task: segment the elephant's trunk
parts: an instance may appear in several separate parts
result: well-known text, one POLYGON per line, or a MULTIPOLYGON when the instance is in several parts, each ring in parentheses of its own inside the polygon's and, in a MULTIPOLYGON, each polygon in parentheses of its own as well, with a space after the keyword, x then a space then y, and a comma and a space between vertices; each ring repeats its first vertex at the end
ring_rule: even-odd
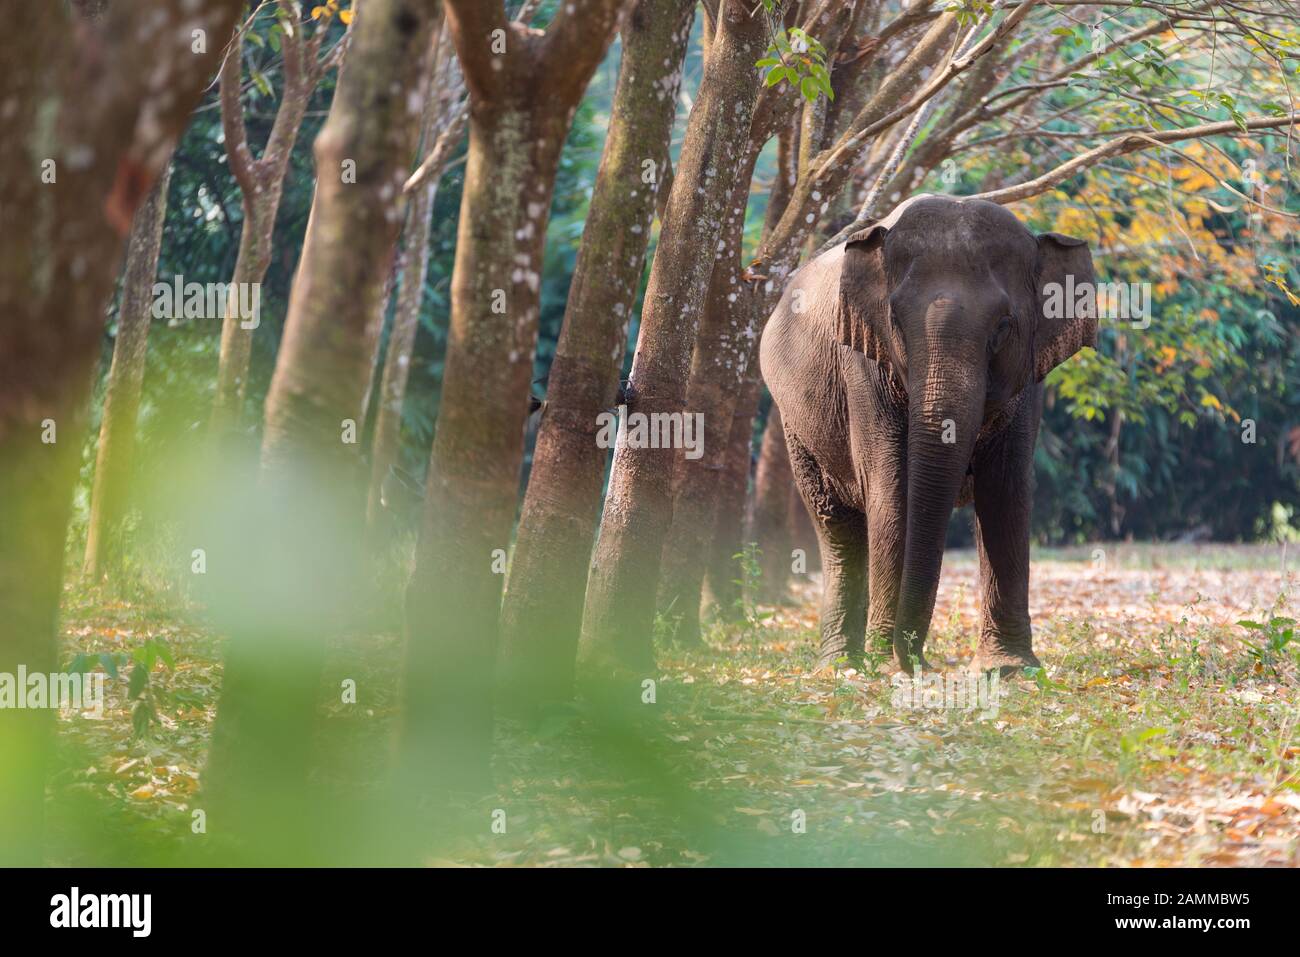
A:
POLYGON ((927 313, 927 341, 913 365, 909 385, 909 414, 907 460, 907 519, 900 595, 894 637, 895 656, 910 674, 914 660, 922 661, 922 650, 934 608, 948 523, 970 462, 985 405, 987 368, 983 342, 952 338, 943 334, 945 314, 958 308, 947 299, 934 302, 927 313))

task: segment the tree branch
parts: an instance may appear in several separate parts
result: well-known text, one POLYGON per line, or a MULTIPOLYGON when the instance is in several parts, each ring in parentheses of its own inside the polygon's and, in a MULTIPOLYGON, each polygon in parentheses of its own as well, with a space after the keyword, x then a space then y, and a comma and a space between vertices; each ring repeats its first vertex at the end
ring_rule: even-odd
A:
POLYGON ((471 95, 481 100, 490 101, 499 84, 503 71, 492 67, 495 55, 492 51, 493 33, 500 29, 506 36, 507 51, 526 35, 526 27, 512 25, 507 19, 503 3, 499 0, 445 0, 447 21, 451 27, 466 83, 471 95))
POLYGON ((602 59, 626 9, 625 0, 567 0, 560 4, 542 39, 539 58, 540 78, 550 92, 566 105, 577 104, 588 80, 602 59))
POLYGON ((1280 117, 1253 117, 1245 119, 1242 124, 1230 120, 1173 130, 1125 134, 1069 160, 1033 180, 969 197, 1005 205, 1037 196, 1080 172, 1106 159, 1139 151, 1147 148, 1185 140, 1239 132, 1257 129, 1269 129, 1294 125, 1300 118, 1300 112, 1280 117))
POLYGON ((242 193, 250 197, 256 190, 255 161, 248 146, 243 107, 240 97, 242 76, 242 46, 243 36, 242 31, 236 33, 231 41, 220 70, 219 91, 222 127, 229 167, 242 193))

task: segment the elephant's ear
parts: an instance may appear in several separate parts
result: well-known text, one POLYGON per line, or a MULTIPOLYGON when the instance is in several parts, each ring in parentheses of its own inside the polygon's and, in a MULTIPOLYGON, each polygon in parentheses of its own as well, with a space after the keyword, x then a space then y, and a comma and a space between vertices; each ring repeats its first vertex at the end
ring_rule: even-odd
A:
POLYGON ((1086 241, 1050 232, 1037 236, 1038 252, 1037 285, 1040 311, 1035 336, 1035 379, 1041 381, 1054 368, 1086 346, 1095 346, 1098 326, 1095 302, 1095 276, 1091 254, 1086 241), (1081 301, 1077 293, 1085 289, 1091 290, 1081 301))
POLYGON ((888 353, 884 346, 884 327, 889 307, 889 300, 884 261, 884 241, 889 229, 877 222, 849 236, 845 243, 841 268, 837 323, 838 341, 864 354, 877 362, 886 362, 888 353))

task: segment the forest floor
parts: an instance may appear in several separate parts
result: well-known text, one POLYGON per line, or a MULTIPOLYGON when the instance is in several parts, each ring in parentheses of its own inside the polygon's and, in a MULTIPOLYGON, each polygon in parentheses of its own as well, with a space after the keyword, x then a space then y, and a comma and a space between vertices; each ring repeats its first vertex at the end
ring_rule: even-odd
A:
MULTIPOLYGON (((1035 552, 1030 586, 1036 650, 1045 669, 1000 682, 983 700, 947 702, 910 694, 888 670, 815 674, 817 585, 796 585, 795 602, 712 632, 705 650, 662 649, 648 721, 615 736, 581 705, 530 724, 504 719, 498 727, 494 768, 499 793, 463 809, 467 824, 423 862, 464 865, 905 865, 1300 866, 1300 641, 1290 643, 1296 547, 1109 545, 1035 552)), ((221 641, 203 628, 143 603, 69 591, 65 605, 65 655, 130 652, 155 638, 171 652, 150 673, 157 718, 144 736, 134 732, 125 674, 108 682, 105 721, 65 712, 60 719, 60 760, 49 789, 55 863, 197 863, 191 819, 219 688, 221 641)), ((337 688, 345 661, 364 661, 360 704, 328 704, 325 727, 352 750, 335 772, 344 788, 380 775, 395 712, 400 642, 394 633, 346 638, 335 647, 326 681, 337 688)), ((927 656, 951 680, 965 675, 978 625, 977 566, 972 552, 947 555, 927 656)))

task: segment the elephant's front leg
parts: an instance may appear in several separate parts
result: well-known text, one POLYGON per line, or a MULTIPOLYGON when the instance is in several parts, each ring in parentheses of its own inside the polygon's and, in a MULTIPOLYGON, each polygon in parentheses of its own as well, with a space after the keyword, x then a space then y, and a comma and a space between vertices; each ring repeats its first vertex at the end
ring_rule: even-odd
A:
POLYGON ((900 440, 896 443, 882 443, 885 447, 877 447, 869 469, 868 506, 866 518, 869 558, 869 607, 866 632, 871 649, 892 657, 904 555, 906 520, 906 493, 905 454, 900 440))
POLYGON ((981 631, 974 664, 979 670, 998 668, 1003 677, 1027 666, 1041 666, 1032 649, 1032 635, 1028 602, 1030 517, 1032 501, 1032 450, 1038 422, 1038 412, 1028 400, 1005 432, 978 454, 975 463, 975 491, 976 533, 980 567, 982 602, 981 631))

